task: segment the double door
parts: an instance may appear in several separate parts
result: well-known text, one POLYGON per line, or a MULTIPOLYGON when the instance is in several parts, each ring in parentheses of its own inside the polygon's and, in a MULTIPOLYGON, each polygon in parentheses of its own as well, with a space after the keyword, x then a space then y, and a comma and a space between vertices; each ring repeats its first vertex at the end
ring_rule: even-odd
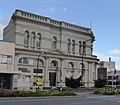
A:
POLYGON ((49 76, 50 86, 56 86, 56 72, 49 72, 49 76))

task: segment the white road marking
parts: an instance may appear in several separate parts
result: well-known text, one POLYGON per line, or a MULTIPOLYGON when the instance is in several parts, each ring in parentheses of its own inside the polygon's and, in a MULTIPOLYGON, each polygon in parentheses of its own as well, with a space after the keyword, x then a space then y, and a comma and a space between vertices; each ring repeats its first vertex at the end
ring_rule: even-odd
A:
POLYGON ((97 102, 93 101, 95 102, 81 102, 75 103, 71 103, 72 105, 76 105, 79 104, 77 105, 82 104, 87 104, 98 103, 102 103, 106 101, 95 101, 97 102))
POLYGON ((116 97, 114 96, 90 96, 88 97, 86 98, 107 98, 116 97))

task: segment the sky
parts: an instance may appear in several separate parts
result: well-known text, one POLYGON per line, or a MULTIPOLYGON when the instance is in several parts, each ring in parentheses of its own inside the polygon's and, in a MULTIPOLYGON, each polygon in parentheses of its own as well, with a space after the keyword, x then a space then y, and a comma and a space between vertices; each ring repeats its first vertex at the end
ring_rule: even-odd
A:
POLYGON ((120 37, 120 0, 0 0, 0 38, 2 41, 3 35, 3 29, 8 23, 12 14, 13 14, 16 9, 19 9, 37 14, 44 16, 49 17, 56 20, 63 21, 82 26, 86 27, 91 28, 95 36, 94 49, 93 48, 94 55, 97 55, 100 60, 103 61, 108 61, 110 56, 113 62, 114 60, 116 64, 116 69, 120 69, 120 47, 119 43, 120 37), (92 22, 92 26, 91 24, 92 22))

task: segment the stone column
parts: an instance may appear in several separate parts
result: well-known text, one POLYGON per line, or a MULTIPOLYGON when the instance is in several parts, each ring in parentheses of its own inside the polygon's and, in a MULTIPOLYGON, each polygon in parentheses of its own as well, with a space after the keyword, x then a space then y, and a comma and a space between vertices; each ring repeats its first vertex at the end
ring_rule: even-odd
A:
POLYGON ((44 88, 50 87, 49 86, 49 74, 48 67, 49 66, 48 62, 49 64, 48 59, 49 58, 45 57, 45 61, 44 74, 44 88))
POLYGON ((92 85, 93 78, 92 69, 92 62, 89 62, 89 87, 93 86, 92 85))

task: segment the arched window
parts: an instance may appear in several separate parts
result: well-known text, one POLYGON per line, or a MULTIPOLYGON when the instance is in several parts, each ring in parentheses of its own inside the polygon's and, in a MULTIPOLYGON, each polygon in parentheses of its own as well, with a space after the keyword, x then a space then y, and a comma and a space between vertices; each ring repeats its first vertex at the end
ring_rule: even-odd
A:
POLYGON ((72 40, 72 52, 75 53, 75 40, 72 40))
POLYGON ((52 62, 51 60, 50 66, 55 67, 59 66, 58 65, 57 61, 53 60, 52 62))
POLYGON ((42 34, 38 33, 36 39, 36 47, 39 48, 40 48, 41 42, 41 35, 42 34))
POLYGON ((18 63, 25 64, 29 64, 29 62, 27 58, 23 57, 19 59, 18 63))
POLYGON ((71 77, 75 74, 73 73, 74 71, 74 64, 71 62, 70 61, 67 65, 67 66, 69 69, 66 74, 66 77, 70 78, 71 77))
POLYGON ((24 34, 24 42, 25 46, 29 46, 29 31, 26 30, 24 34))
POLYGON ((73 69, 74 65, 72 62, 69 62, 67 65, 67 67, 73 69))
POLYGON ((69 54, 70 52, 71 47, 70 49, 71 42, 70 39, 68 39, 68 50, 69 54))
POLYGON ((85 72, 85 67, 84 63, 81 62, 80 65, 80 71, 81 69, 80 75, 82 75, 83 76, 85 72))
POLYGON ((57 38, 54 36, 53 35, 52 42, 52 49, 56 49, 57 47, 57 38))
POLYGON ((83 54, 87 53, 86 52, 86 42, 83 42, 83 54))
POLYGON ((79 42, 79 54, 83 53, 82 52, 82 44, 80 40, 79 42))
POLYGON ((39 59, 39 62, 37 58, 34 62, 34 64, 36 67, 38 63, 38 66, 43 66, 44 64, 43 60, 39 59))
POLYGON ((35 32, 32 32, 31 35, 31 47, 34 48, 35 46, 35 32))

